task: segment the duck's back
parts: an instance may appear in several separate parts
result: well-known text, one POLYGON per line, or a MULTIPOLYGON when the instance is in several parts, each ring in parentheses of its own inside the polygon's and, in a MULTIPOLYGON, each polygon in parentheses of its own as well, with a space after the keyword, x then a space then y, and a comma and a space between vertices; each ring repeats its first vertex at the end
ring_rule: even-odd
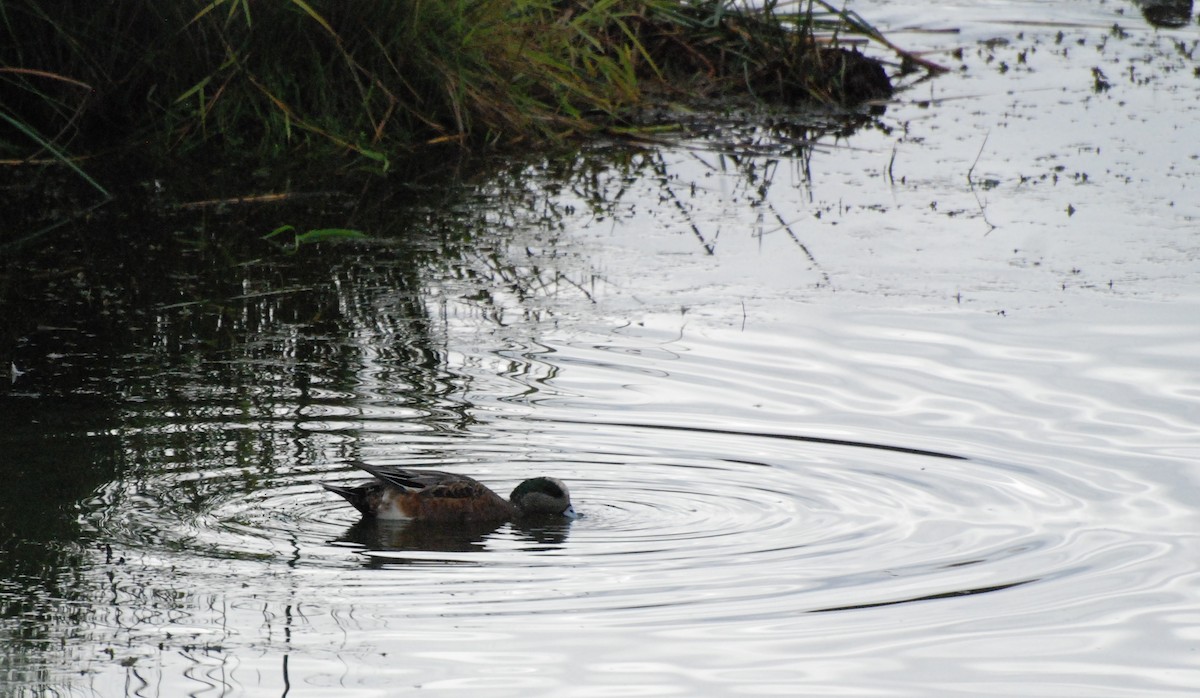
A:
POLYGON ((513 517, 514 509, 507 501, 476 480, 466 476, 434 470, 412 470, 388 466, 378 466, 355 462, 355 465, 375 476, 379 487, 370 492, 372 515, 386 519, 409 519, 437 522, 502 521, 513 517))

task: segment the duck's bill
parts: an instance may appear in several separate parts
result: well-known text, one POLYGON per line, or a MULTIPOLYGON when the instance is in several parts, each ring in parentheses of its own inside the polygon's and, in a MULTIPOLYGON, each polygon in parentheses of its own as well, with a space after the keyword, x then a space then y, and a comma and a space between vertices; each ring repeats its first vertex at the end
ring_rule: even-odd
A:
POLYGON ((564 517, 570 519, 577 519, 581 517, 581 515, 575 511, 573 505, 570 505, 560 514, 564 517))

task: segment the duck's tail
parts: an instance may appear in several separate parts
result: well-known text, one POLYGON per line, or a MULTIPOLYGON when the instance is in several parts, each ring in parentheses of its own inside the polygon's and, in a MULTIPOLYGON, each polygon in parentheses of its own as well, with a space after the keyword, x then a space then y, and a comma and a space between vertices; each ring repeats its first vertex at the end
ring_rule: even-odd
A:
POLYGON ((364 516, 373 516, 369 501, 372 485, 342 486, 320 483, 323 488, 344 498, 364 516))

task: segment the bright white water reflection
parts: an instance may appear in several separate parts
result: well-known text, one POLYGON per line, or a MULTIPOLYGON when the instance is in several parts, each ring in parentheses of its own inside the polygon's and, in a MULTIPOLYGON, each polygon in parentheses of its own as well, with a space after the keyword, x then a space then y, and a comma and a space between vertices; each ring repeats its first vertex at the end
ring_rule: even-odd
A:
MULTIPOLYGON (((415 688, 450 695, 557 695, 1186 696, 1200 691, 1200 363, 1200 202, 1185 189, 1200 171, 1194 26, 1152 32, 1126 3, 1014 3, 905 7, 925 30, 963 26, 966 34, 898 33, 902 45, 937 48, 959 70, 915 91, 935 103, 891 106, 881 128, 820 148, 804 161, 692 142, 640 153, 654 167, 598 174, 617 210, 593 210, 569 189, 546 197, 569 215, 562 230, 506 219, 490 253, 423 282, 437 349, 427 356, 397 348, 386 320, 339 339, 358 353, 329 372, 353 376, 354 391, 335 389, 315 374, 303 400, 286 395, 257 411, 215 389, 184 416, 132 404, 119 437, 129 453, 156 452, 162 461, 102 487, 80 508, 84 527, 110 547, 78 573, 102 598, 61 641, 72 668, 42 667, 42 682, 91 695, 395 695, 415 688), (567 480, 583 518, 560 526, 445 532, 365 526, 318 482, 359 479, 347 457, 470 473, 502 492, 540 472, 567 480), (170 462, 172 440, 228 445, 224 433, 249 428, 286 436, 266 471, 248 455, 224 452, 203 465, 170 462), (413 398, 413 367, 429 364, 433 397, 413 398), (1094 66, 1113 84, 1096 93, 1094 66)), ((387 284, 342 278, 346 302, 387 313, 403 304, 387 284)), ((918 26, 893 4, 864 3, 894 28, 918 26)))
MULTIPOLYGON (((495 694, 699 694, 857 691, 877 695, 958 695, 962 689, 990 695, 1185 695, 1200 677, 1190 666, 1200 557, 1196 454, 1200 379, 1189 358, 1200 346, 1193 305, 1081 305, 1081 317, 821 310, 797 305, 795 321, 753 330, 667 316, 603 333, 574 327, 518 349, 510 330, 502 353, 464 354, 460 370, 471 375, 478 423, 456 436, 419 430, 398 434, 378 407, 356 410, 340 397, 297 428, 347 436, 368 460, 458 468, 506 489, 529 474, 546 472, 568 479, 583 518, 560 527, 507 527, 442 537, 358 524, 352 511, 314 484, 360 476, 322 464, 287 469, 252 494, 227 491, 237 473, 205 472, 198 487, 222 493, 199 513, 159 501, 94 507, 127 520, 93 520, 127 563, 110 567, 112 610, 100 610, 94 632, 119 637, 119 656, 134 665, 119 678, 109 663, 93 665, 101 695, 134 676, 147 680, 134 694, 156 695, 155 677, 199 676, 224 692, 266 694, 279 690, 384 695, 409 687, 495 694)), ((180 488, 179 477, 163 471, 161 483, 127 483, 102 495, 113 500, 180 488)))

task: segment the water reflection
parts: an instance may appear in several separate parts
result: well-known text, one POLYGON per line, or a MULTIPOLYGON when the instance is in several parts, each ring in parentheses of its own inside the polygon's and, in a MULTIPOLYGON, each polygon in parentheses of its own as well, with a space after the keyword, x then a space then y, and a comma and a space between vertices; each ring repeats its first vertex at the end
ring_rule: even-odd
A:
POLYGON ((473 522, 450 526, 441 523, 433 524, 421 521, 390 521, 373 518, 362 518, 333 541, 359 548, 374 562, 395 562, 402 558, 393 555, 381 556, 375 553, 384 552, 417 551, 463 553, 481 553, 487 551, 493 534, 503 527, 511 531, 510 540, 531 551, 545 551, 558 549, 566 542, 570 529, 570 522, 529 524, 521 523, 483 523, 473 522))
MULTIPOLYGON (((387 182, 364 185, 365 196, 316 209, 262 208, 100 222, 60 241, 72 259, 60 269, 48 249, 22 251, 29 275, 8 274, 1 336, 19 375, 3 388, 0 592, 4 691, 108 695, 283 694, 293 687, 384 695, 415 686, 521 692, 808 693, 947 694, 982 684, 1014 696, 1042 692, 1186 695, 1200 553, 1196 521, 1196 346, 1191 200, 1180 196, 1133 221, 1063 222, 1065 189, 1082 212, 1168 199, 1138 184, 1037 187, 1017 172, 987 203, 1031 211, 1050 200, 1055 214, 980 233, 963 176, 979 149, 972 115, 1070 113, 1057 76, 1049 103, 1032 110, 1005 87, 960 92, 1006 95, 986 107, 960 100, 965 131, 929 138, 930 114, 900 106, 912 123, 866 126, 850 149, 811 130, 720 125, 721 140, 609 145, 559 159, 511 161, 473 181, 389 195, 387 182), (445 530, 367 522, 318 487, 353 458, 472 472, 506 485, 545 471, 568 480, 585 518, 558 526, 445 530), (256 238, 284 220, 365 228, 372 240, 278 255, 256 238), (929 151, 929 167, 882 177, 903 132, 929 151)), ((1013 48, 1008 67, 1067 60, 1067 52, 1013 48)), ((1057 168, 1062 143, 1012 167, 1057 168)), ((1114 107, 1088 91, 1085 65, 1080 108, 1090 114, 1114 107)), ((1153 95, 1161 103, 1193 94, 1186 79, 1153 95)), ((1180 177, 1186 162, 1138 171, 1180 177)), ((1122 141, 1121 159, 1152 149, 1122 141)), ((1028 80, 1070 72, 1039 69, 1028 80)), ((1051 30, 1035 46, 1058 46, 1051 30)))
POLYGON ((366 550, 389 550, 393 551, 416 550, 454 552, 483 552, 486 548, 485 538, 503 524, 494 522, 485 524, 469 523, 457 526, 431 525, 425 522, 407 522, 385 521, 373 518, 364 518, 354 524, 335 541, 353 544, 366 550))

